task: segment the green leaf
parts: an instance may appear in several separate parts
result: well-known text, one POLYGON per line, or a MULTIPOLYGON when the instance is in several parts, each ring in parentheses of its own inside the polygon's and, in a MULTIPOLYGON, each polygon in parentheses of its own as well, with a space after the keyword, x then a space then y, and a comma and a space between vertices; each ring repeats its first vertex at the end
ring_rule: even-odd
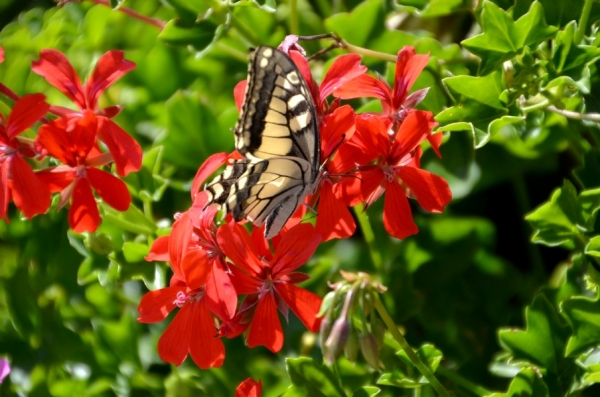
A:
POLYGON ((545 397, 549 396, 549 391, 547 386, 538 372, 533 368, 528 367, 522 369, 515 377, 512 381, 507 392, 505 393, 494 393, 486 397, 545 397))
POLYGON ((286 358, 286 365, 293 386, 283 395, 288 397, 293 396, 338 397, 345 397, 346 395, 340 386, 336 378, 329 368, 316 363, 313 359, 304 357, 298 358, 286 358))
POLYGON ((492 134, 498 131, 500 126, 517 122, 511 118, 501 122, 495 121, 507 114, 508 110, 501 102, 499 98, 505 87, 502 71, 498 71, 483 77, 463 76, 450 77, 443 80, 453 98, 455 105, 439 113, 435 118, 440 124, 439 131, 470 131, 473 136, 474 146, 478 148, 483 146, 490 139, 492 134))
POLYGON ((372 386, 365 386, 358 389, 352 394, 352 397, 373 397, 378 395, 381 391, 379 388, 372 386))
POLYGON ((585 248, 585 254, 589 255, 593 257, 600 257, 600 236, 595 236, 589 241, 585 248))
POLYGON ((462 41, 462 45, 472 53, 480 57, 482 61, 480 65, 479 74, 485 75, 499 68, 503 62, 512 58, 525 46, 532 46, 552 36, 558 29, 545 23, 542 6, 537 2, 533 3, 528 13, 524 15, 515 22, 506 12, 492 2, 486 1, 483 7, 482 17, 483 33, 469 39, 462 41))
POLYGON ((563 74, 573 78, 575 80, 580 80, 582 77, 583 70, 588 64, 597 60, 600 56, 600 48, 593 46, 575 44, 574 38, 577 27, 576 21, 572 21, 561 31, 557 34, 554 47, 553 46, 552 62, 554 66, 554 72, 556 76, 563 74))
POLYGON ((368 42, 384 32, 380 27, 384 25, 384 14, 383 3, 378 0, 368 0, 358 5, 349 13, 337 13, 325 20, 325 26, 328 31, 334 31, 342 38, 351 44, 364 47, 367 46, 368 42))
POLYGON ((566 355, 571 356, 580 353, 589 348, 600 344, 600 299, 591 300, 583 297, 575 297, 575 298, 563 301, 560 306, 562 313, 569 323, 573 330, 573 334, 569 339, 566 349, 566 355))
POLYGON ((538 294, 531 305, 525 309, 526 330, 503 329, 499 331, 500 344, 512 353, 515 359, 522 359, 545 368, 556 374, 560 363, 563 358, 566 341, 570 334, 568 327, 560 324, 558 314, 544 295, 538 294))
POLYGON ((578 231, 576 227, 577 219, 577 202, 576 191, 573 185, 567 180, 565 180, 563 187, 554 191, 549 202, 545 203, 526 216, 525 218, 531 225, 535 231, 531 241, 550 246, 559 245, 574 238, 578 235, 578 231))
POLYGON ((465 10, 469 10, 472 4, 469 0, 430 0, 427 5, 424 9, 420 14, 421 17, 437 17, 446 15, 454 13, 460 11, 465 10))
MULTIPOLYGON (((406 369, 394 368, 394 372, 385 373, 377 380, 377 384, 382 385, 394 386, 401 388, 418 388, 425 384, 429 383, 427 379, 423 377, 403 350, 399 350, 396 354, 407 366, 406 369)), ((432 345, 427 344, 420 347, 416 353, 420 360, 433 372, 435 372, 443 356, 441 352, 432 345)))
POLYGON ((182 46, 189 45, 193 46, 198 51, 202 51, 208 48, 221 35, 221 26, 214 23, 209 20, 202 20, 193 24, 190 26, 180 26, 176 20, 170 20, 165 26, 158 37, 167 43, 174 45, 178 45, 182 46))
POLYGON ((123 245, 123 253, 127 262, 132 263, 142 261, 147 254, 148 256, 149 249, 148 245, 139 243, 131 242, 125 242, 123 245))

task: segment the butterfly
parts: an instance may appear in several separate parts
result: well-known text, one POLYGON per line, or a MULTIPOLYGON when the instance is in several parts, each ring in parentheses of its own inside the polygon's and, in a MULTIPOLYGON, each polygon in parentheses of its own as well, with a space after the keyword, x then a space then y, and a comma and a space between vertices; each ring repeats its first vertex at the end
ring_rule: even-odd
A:
POLYGON ((225 170, 204 188, 209 197, 208 204, 219 204, 224 214, 231 212, 235 221, 248 220, 258 227, 265 223, 265 238, 275 237, 306 197, 314 191, 318 183, 320 172, 320 142, 316 109, 308 86, 292 59, 285 53, 269 46, 261 46, 249 54, 248 78, 244 101, 239 118, 234 129, 235 147, 245 157, 227 166, 225 170))

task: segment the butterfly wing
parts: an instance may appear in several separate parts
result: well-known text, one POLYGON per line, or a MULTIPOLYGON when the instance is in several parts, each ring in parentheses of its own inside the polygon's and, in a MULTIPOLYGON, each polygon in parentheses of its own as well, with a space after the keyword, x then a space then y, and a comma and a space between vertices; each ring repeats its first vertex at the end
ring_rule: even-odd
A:
POLYGON ((234 130, 236 149, 246 157, 228 166, 224 172, 207 185, 206 190, 209 194, 209 203, 221 204, 224 213, 232 212, 236 222, 246 219, 259 226, 266 222, 265 237, 270 238, 278 234, 288 220, 309 193, 313 191, 318 178, 320 157, 319 137, 315 107, 307 85, 294 63, 287 54, 270 47, 259 47, 250 57, 247 86, 241 114, 234 130))

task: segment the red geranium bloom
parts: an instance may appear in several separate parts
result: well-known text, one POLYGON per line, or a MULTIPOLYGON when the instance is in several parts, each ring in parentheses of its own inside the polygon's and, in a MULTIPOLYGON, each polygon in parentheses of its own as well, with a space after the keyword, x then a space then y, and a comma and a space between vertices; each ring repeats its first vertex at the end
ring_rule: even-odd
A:
MULTIPOLYGON (((110 119, 118 114, 120 106, 112 106, 102 109, 98 109, 98 99, 104 91, 124 74, 135 68, 135 64, 123 58, 123 52, 115 50, 107 52, 101 56, 89 80, 82 85, 78 76, 66 57, 61 52, 51 49, 41 50, 39 60, 32 62, 32 70, 43 77, 73 101, 80 111, 89 110, 96 114, 98 139, 105 143, 114 160, 118 174, 123 176, 141 169, 142 151, 138 143, 120 127, 110 119)), ((73 114, 72 110, 59 107, 52 107, 53 112, 63 116, 73 114)))
POLYGON ((1 64, 4 60, 4 51, 2 47, 0 47, 0 62, 1 64))
POLYGON ((7 220, 7 213, 8 203, 13 199, 16 205, 28 219, 37 214, 45 213, 50 204, 50 192, 45 184, 38 177, 23 157, 34 157, 36 152, 31 144, 24 140, 19 140, 18 136, 40 119, 47 113, 50 107, 45 101, 45 96, 41 94, 24 95, 15 104, 5 124, 4 119, 0 114, 0 218, 7 220))
POLYGON ((100 153, 95 146, 96 128, 97 119, 91 111, 85 110, 80 114, 74 114, 62 117, 40 127, 36 140, 36 144, 45 148, 48 153, 66 165, 51 167, 38 173, 39 177, 49 186, 51 192, 61 192, 61 199, 59 207, 64 206, 71 198, 71 205, 68 216, 70 226, 76 232, 95 231, 100 223, 100 216, 92 190, 92 186, 104 201, 112 207, 120 211, 127 210, 131 201, 131 196, 124 182, 107 172, 94 168, 107 164, 110 160, 110 156, 100 153))
POLYGON ((283 344, 283 333, 277 312, 278 308, 286 317, 290 308, 311 332, 315 332, 319 329, 320 319, 316 317, 321 303, 321 298, 310 292, 294 285, 308 279, 307 275, 293 271, 309 260, 322 239, 309 224, 301 224, 294 227, 284 234, 276 248, 274 256, 268 248, 268 242, 256 228, 251 239, 245 228, 235 222, 231 222, 219 228, 217 238, 219 245, 225 254, 236 266, 232 268, 237 293, 246 295, 245 299, 233 321, 227 323, 227 328, 234 332, 224 332, 227 337, 237 336, 249 326, 250 328, 247 340, 248 346, 253 347, 263 345, 273 352, 279 351, 283 344))
MULTIPOLYGON (((412 86, 429 61, 429 54, 423 55, 416 54, 414 48, 410 46, 405 46, 398 52, 393 88, 382 78, 377 78, 364 74, 346 83, 335 90, 334 96, 344 99, 349 99, 367 97, 373 97, 381 100, 382 105, 386 120, 390 124, 389 128, 395 130, 408 115, 425 97, 430 88, 425 88, 408 95, 412 86)), ((442 134, 434 134, 427 137, 435 152, 440 156, 439 150, 442 134)))
POLYGON ((218 334, 212 312, 220 317, 229 311, 234 312, 237 300, 227 273, 221 272, 218 264, 222 256, 214 241, 214 229, 213 220, 217 210, 211 207, 201 210, 207 198, 202 194, 198 194, 198 199, 192 208, 179 216, 169 237, 157 239, 153 245, 150 256, 155 259, 169 259, 174 274, 169 287, 149 292, 142 299, 138 308, 140 315, 138 321, 146 323, 161 322, 177 306, 181 308, 158 342, 158 350, 160 357, 165 361, 180 365, 189 353, 200 368, 221 367, 225 353, 222 341, 214 336, 218 334), (217 294, 233 296, 233 308, 231 308, 229 296, 215 305, 208 292, 216 287, 221 289, 217 294))
POLYGON ((235 397, 260 397, 262 394, 262 386, 261 379, 257 382, 252 379, 253 378, 249 378, 245 380, 236 388, 235 397))
POLYGON ((340 190, 339 194, 350 199, 348 204, 352 206, 364 201, 367 207, 378 199, 387 190, 384 206, 384 225, 389 234, 400 239, 418 232, 417 227, 413 220, 407 196, 414 197, 425 210, 433 212, 441 212, 451 199, 451 192, 447 183, 444 179, 419 168, 421 151, 419 144, 430 135, 431 130, 436 124, 430 112, 415 110, 409 114, 401 125, 396 135, 390 137, 388 129, 379 116, 370 114, 364 114, 356 118, 356 131, 351 144, 346 147, 355 149, 346 152, 347 159, 359 159, 362 164, 375 160, 374 164, 359 165, 355 178, 345 178, 336 187, 340 190))

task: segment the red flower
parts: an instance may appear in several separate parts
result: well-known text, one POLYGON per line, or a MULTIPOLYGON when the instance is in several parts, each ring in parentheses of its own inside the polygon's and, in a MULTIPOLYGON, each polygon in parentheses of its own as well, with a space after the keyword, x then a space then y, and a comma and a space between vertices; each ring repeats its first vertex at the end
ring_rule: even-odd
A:
POLYGON ((1 64, 4 60, 4 51, 2 47, 0 47, 0 62, 1 64))
POLYGON ((351 143, 346 146, 347 151, 341 156, 347 159, 354 159, 361 164, 355 174, 357 178, 345 178, 336 186, 341 196, 350 198, 346 204, 355 205, 362 201, 368 207, 387 191, 384 206, 384 225, 389 234, 400 239, 418 232, 417 227, 413 220, 407 196, 414 197, 425 210, 433 212, 441 212, 451 199, 451 192, 446 181, 442 178, 419 168, 421 150, 419 144, 429 136, 431 130, 436 124, 430 112, 415 110, 408 114, 395 136, 390 137, 387 127, 378 115, 364 114, 356 118, 356 132, 351 143), (366 164, 373 160, 375 164, 366 164))
POLYGON ((262 383, 260 379, 257 383, 252 378, 248 378, 241 383, 236 389, 235 397, 260 397, 262 393, 262 383))
MULTIPOLYGON (((78 76, 66 57, 61 52, 51 49, 41 50, 39 61, 32 62, 32 70, 43 77, 73 101, 80 111, 89 110, 96 114, 98 138, 106 145, 114 160, 118 174, 123 176, 141 169, 142 151, 138 143, 121 128, 110 119, 118 114, 120 106, 112 106, 102 109, 98 109, 98 99, 101 93, 127 72, 135 68, 135 63, 123 59, 123 51, 109 51, 100 57, 92 75, 86 83, 82 85, 78 76)), ((63 116, 73 114, 72 110, 53 106, 52 111, 63 116)))
POLYGON ((149 292, 142 299, 138 308, 140 315, 138 322, 151 323, 162 321, 177 305, 180 310, 159 340, 158 349, 160 357, 165 361, 180 365, 189 353, 200 368, 221 367, 225 353, 222 341, 215 337, 217 333, 212 313, 222 318, 230 318, 235 310, 237 300, 227 272, 219 265, 223 259, 214 239, 215 232, 213 222, 216 210, 211 207, 201 210, 206 200, 205 194, 198 194, 198 199, 192 208, 179 216, 167 241, 163 238, 157 239, 153 245, 150 256, 159 259, 170 258, 171 267, 174 273, 169 287, 149 292), (213 297, 209 296, 211 289, 215 291, 213 297))
POLYGON ((39 177, 47 184, 51 192, 61 192, 60 208, 71 200, 68 218, 71 228, 76 232, 95 231, 100 223, 100 216, 92 190, 92 186, 104 201, 112 207, 120 211, 126 211, 131 201, 131 196, 124 182, 107 172, 94 168, 109 163, 110 157, 99 152, 95 145, 97 119, 91 111, 85 110, 80 114, 73 114, 62 117, 40 127, 36 140, 36 144, 45 148, 48 153, 65 164, 60 166, 52 167, 38 173, 39 177))
POLYGON ((311 332, 315 332, 319 329, 320 321, 316 316, 321 305, 321 298, 310 292, 294 285, 306 280, 309 276, 294 271, 308 260, 313 254, 322 239, 309 224, 301 224, 294 227, 284 234, 273 255, 268 248, 268 242, 258 230, 251 238, 243 227, 234 222, 230 223, 219 228, 216 239, 224 253, 236 266, 232 268, 237 293, 247 295, 233 321, 227 323, 226 328, 233 331, 224 335, 231 337, 239 335, 245 328, 250 327, 247 342, 250 347, 263 345, 273 352, 279 351, 283 344, 283 332, 277 313, 278 308, 286 317, 290 308, 311 332))
POLYGON ((32 145, 25 140, 19 140, 18 135, 30 127, 47 113, 50 107, 45 101, 45 96, 41 94, 35 94, 24 96, 16 102, 5 124, 4 119, 0 114, 0 218, 7 220, 7 213, 8 203, 12 200, 28 219, 37 214, 44 213, 50 206, 50 192, 46 186, 33 171, 23 157, 33 157, 36 153, 32 145))
MULTIPOLYGON (((349 99, 367 97, 373 97, 381 100, 384 113, 390 128, 396 130, 400 124, 426 96, 429 88, 422 89, 408 95, 412 86, 429 61, 429 55, 417 55, 413 47, 405 46, 398 53, 393 88, 383 79, 364 74, 344 84, 335 90, 334 96, 344 99, 349 99)), ((440 156, 439 148, 442 138, 442 134, 434 134, 427 137, 436 154, 440 156)))

